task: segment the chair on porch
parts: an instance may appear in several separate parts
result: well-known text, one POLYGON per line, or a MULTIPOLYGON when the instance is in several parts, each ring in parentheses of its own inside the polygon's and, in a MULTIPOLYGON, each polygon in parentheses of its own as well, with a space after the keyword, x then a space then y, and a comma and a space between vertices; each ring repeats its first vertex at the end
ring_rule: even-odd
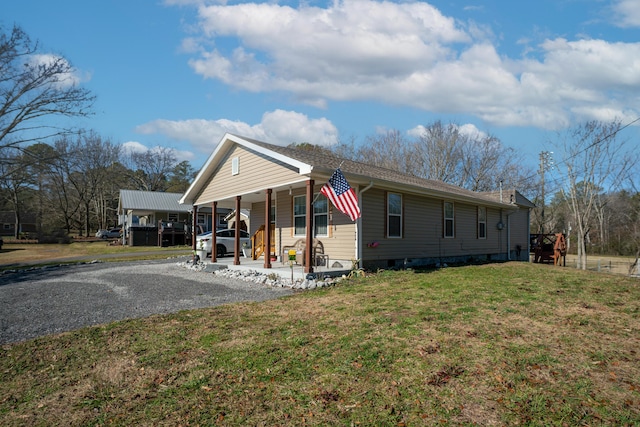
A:
MULTIPOLYGON (((295 264, 305 265, 305 253, 306 243, 305 239, 299 239, 292 245, 283 247, 282 250, 281 260, 284 265, 289 259, 289 250, 295 250, 296 252, 295 264)), ((318 239, 314 238, 312 244, 312 262, 314 266, 323 265, 328 267, 329 260, 328 256, 324 251, 324 244, 318 239)))

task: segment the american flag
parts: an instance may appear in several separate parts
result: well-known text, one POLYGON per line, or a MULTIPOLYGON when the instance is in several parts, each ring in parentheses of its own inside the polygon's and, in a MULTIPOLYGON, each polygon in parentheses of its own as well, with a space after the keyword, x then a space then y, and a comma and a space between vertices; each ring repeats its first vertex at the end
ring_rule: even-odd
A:
POLYGON ((339 167, 333 174, 327 183, 322 188, 320 192, 326 196, 334 205, 339 210, 349 216, 352 221, 354 221, 361 216, 360 209, 358 205, 358 200, 355 191, 350 187, 339 167))

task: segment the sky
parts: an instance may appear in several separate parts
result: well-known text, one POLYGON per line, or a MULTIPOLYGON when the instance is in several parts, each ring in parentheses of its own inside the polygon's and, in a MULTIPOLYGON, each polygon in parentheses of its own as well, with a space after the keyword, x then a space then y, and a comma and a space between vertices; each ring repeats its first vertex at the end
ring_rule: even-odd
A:
MULTIPOLYGON (((427 2, 354 0, 261 2, 190 0, 8 0, 0 4, 0 24, 5 30, 17 24, 34 40, 40 41, 41 53, 64 56, 74 68, 74 80, 97 96, 93 116, 77 124, 137 152, 159 146, 175 149, 178 160, 188 160, 196 170, 202 166, 226 132, 285 146, 293 142, 306 142, 329 147, 339 142, 366 143, 367 138, 389 130, 398 130, 410 138, 435 121, 454 123, 468 133, 497 136, 505 146, 514 148, 535 166, 540 152, 552 149, 557 133, 588 120, 620 120, 624 125, 640 118, 640 0, 434 0, 427 2)), ((640 139, 640 121, 624 130, 624 138, 640 139)))

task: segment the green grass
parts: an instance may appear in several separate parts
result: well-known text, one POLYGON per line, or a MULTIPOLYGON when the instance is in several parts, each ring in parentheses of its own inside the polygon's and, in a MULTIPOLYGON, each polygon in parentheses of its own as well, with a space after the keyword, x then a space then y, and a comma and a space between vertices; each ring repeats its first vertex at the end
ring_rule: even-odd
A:
POLYGON ((115 323, 2 347, 0 351, 0 425, 371 425, 545 425, 640 425, 640 282, 633 279, 523 263, 510 263, 419 272, 386 272, 345 282, 334 288, 312 291, 273 301, 232 305, 115 323))

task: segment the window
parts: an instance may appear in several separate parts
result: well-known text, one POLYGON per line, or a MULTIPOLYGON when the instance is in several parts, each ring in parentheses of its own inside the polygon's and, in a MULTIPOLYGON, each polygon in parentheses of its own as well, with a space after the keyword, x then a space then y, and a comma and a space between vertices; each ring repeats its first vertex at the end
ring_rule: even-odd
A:
POLYGON ((328 200, 326 196, 319 194, 316 198, 314 204, 314 236, 328 236, 328 200))
POLYGON ((217 222, 216 229, 221 228, 228 228, 228 224, 225 218, 226 216, 226 214, 217 214, 217 222))
POLYGON ((178 220, 178 214, 176 213, 168 213, 168 221, 171 222, 177 222, 178 220))
POLYGON ((216 232, 216 236, 218 237, 225 238, 234 238, 235 236, 235 229, 226 229, 224 230, 220 230, 216 232))
POLYGON ((481 239, 485 239, 486 237, 486 207, 478 207, 478 212, 477 210, 478 218, 478 238, 481 239))
POLYGON ((451 202, 444 202, 444 238, 454 238, 454 204, 451 202))
MULTIPOLYGON (((317 196, 313 205, 314 223, 314 236, 328 236, 328 199, 323 195, 315 195, 317 196)), ((294 213, 294 236, 304 236, 306 232, 306 196, 294 196, 294 205, 293 209, 294 213)))
POLYGON ((293 200, 294 231, 294 236, 304 236, 306 227, 306 196, 302 195, 303 196, 295 196, 293 200))
POLYGON ((206 223, 206 214, 197 214, 197 219, 196 224, 199 225, 205 225, 206 223))
POLYGON ((236 175, 239 174, 239 157, 236 157, 232 158, 232 175, 236 175))
POLYGON ((397 193, 387 193, 387 237, 402 237, 402 195, 397 193))

